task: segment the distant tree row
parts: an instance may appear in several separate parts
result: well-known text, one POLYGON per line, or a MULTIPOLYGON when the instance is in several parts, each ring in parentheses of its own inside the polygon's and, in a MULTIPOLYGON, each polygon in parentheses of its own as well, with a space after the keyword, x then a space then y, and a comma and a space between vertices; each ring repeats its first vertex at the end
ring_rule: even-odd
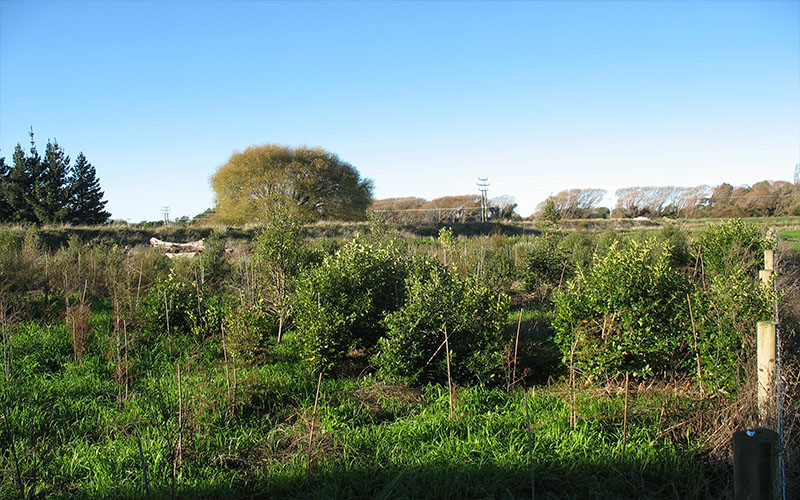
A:
POLYGON ((608 191, 594 188, 564 190, 542 202, 537 208, 537 213, 549 219, 605 218, 609 216, 623 218, 647 217, 651 218, 668 217, 685 218, 791 216, 800 215, 800 184, 794 184, 784 181, 762 181, 750 186, 734 187, 726 183, 713 187, 706 185, 690 187, 664 186, 638 186, 621 188, 616 191, 616 205, 613 211, 599 205, 608 191))
MULTIPOLYGON (((468 222, 481 220, 481 196, 476 194, 447 196, 434 199, 429 201, 418 197, 389 198, 375 201, 371 205, 370 210, 386 220, 401 223, 434 222, 468 222)), ((489 220, 507 220, 512 218, 517 205, 512 197, 508 195, 503 195, 488 201, 487 214, 489 220)))
POLYGON ((0 158, 0 222, 50 224, 54 223, 99 224, 107 221, 110 214, 104 210, 106 203, 94 168, 87 160, 83 153, 79 153, 74 164, 55 140, 48 141, 43 158, 38 152, 34 140, 34 133, 30 131, 30 150, 27 154, 18 143, 15 149, 11 165, 7 165, 4 157, 0 158))
POLYGON ((734 187, 726 182, 713 188, 706 185, 691 187, 662 186, 628 187, 616 191, 617 203, 613 215, 617 217, 683 217, 687 218, 704 217, 759 217, 800 215, 800 185, 782 181, 765 181, 748 186, 734 187))

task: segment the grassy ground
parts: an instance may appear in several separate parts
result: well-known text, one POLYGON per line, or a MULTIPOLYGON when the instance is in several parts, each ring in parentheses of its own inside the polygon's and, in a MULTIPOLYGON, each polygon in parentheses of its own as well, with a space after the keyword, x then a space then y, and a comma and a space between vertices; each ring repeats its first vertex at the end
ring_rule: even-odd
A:
MULTIPOLYGON (((0 498, 21 498, 15 472, 18 465, 27 498, 145 498, 141 456, 145 459, 152 498, 531 498, 531 473, 538 499, 719 498, 727 494, 729 471, 717 469, 703 459, 703 437, 665 431, 692 410, 692 397, 671 391, 641 388, 631 396, 623 463, 624 391, 581 388, 577 398, 577 426, 570 430, 568 389, 559 384, 529 388, 456 388, 451 409, 447 386, 405 387, 357 374, 364 361, 354 360, 353 376, 322 380, 316 418, 313 409, 318 378, 295 356, 291 334, 261 365, 239 366, 232 383, 232 366, 222 363, 215 340, 200 343, 188 338, 173 338, 137 352, 127 397, 107 356, 107 316, 96 317, 92 348, 80 362, 73 361, 69 334, 62 325, 23 324, 12 336, 10 379, 3 384, 4 419, 0 498), (181 399, 182 453, 178 459, 178 365, 182 371, 181 399), (529 457, 528 420, 531 428, 532 472, 529 457)), ((535 336, 536 311, 522 318, 535 336)))
MULTIPOLYGON (((217 231, 231 244, 251 242, 263 227, 251 224, 239 227, 180 225, 169 225, 165 226, 133 224, 129 225, 117 224, 103 226, 45 226, 40 229, 40 236, 44 244, 52 250, 66 246, 71 236, 75 235, 84 241, 104 242, 125 247, 148 244, 150 238, 154 236, 162 240, 180 242, 192 241, 207 237, 213 231, 217 231)), ((442 227, 451 227, 456 237, 486 236, 498 233, 509 236, 539 235, 544 228, 535 219, 497 223, 419 223, 396 226, 398 230, 409 239, 436 237, 442 227)), ((723 219, 682 219, 671 221, 665 219, 643 220, 621 219, 578 219, 560 221, 557 227, 548 228, 563 231, 581 231, 600 232, 611 229, 623 232, 657 230, 668 222, 690 229, 695 229, 719 222, 723 219)), ((355 234, 369 232, 369 222, 322 221, 305 226, 306 236, 313 239, 324 238, 351 239, 355 234)), ((767 228, 779 228, 782 233, 791 233, 800 227, 800 217, 763 217, 745 219, 767 228)), ((4 226, 21 237, 26 230, 22 226, 4 226)))
POLYGON ((787 243, 795 249, 795 250, 800 251, 800 229, 795 230, 783 230, 779 231, 779 236, 787 241, 787 243))

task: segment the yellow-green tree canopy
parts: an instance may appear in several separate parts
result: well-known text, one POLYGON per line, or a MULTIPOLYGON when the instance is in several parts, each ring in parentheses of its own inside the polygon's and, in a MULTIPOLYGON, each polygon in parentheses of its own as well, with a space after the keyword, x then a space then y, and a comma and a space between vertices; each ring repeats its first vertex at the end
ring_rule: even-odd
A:
POLYGON ((234 152, 230 159, 211 176, 211 184, 216 196, 216 216, 220 221, 235 224, 268 219, 276 204, 293 206, 311 220, 326 219, 356 220, 365 218, 366 210, 372 202, 372 182, 368 179, 363 179, 352 165, 339 159, 336 155, 321 148, 295 147, 273 144, 250 147, 241 152, 234 152))

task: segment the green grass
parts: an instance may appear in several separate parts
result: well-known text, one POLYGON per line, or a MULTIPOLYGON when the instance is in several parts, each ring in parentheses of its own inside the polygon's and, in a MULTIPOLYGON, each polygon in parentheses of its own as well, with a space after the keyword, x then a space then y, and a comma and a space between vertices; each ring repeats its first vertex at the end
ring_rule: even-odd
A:
POLYGON ((800 230, 779 230, 779 236, 784 239, 786 239, 788 244, 796 250, 800 252, 800 230))
MULTIPOLYGON (((2 383, 2 402, 9 413, 2 429, 3 452, 0 456, 0 498, 19 498, 11 450, 12 444, 21 466, 27 498, 144 498, 138 442, 142 443, 153 498, 172 498, 172 452, 178 435, 176 362, 183 367, 184 447, 182 465, 175 478, 176 498, 531 498, 526 415, 522 389, 458 387, 452 419, 447 388, 437 385, 411 388, 376 379, 372 375, 323 380, 310 464, 308 439, 313 413, 316 377, 294 354, 293 337, 275 348, 265 365, 238 367, 235 401, 228 394, 224 365, 212 356, 174 357, 151 354, 132 376, 128 398, 117 399, 120 389, 105 347, 102 328, 96 329, 89 353, 79 363, 72 359, 68 333, 62 325, 42 327, 30 322, 13 331, 11 380, 2 383), (46 357, 35 346, 46 346, 46 357)), ((660 417, 666 396, 655 390, 631 399, 625 463, 621 464, 623 395, 600 396, 587 389, 578 397, 578 426, 570 430, 568 400, 564 386, 552 385, 528 390, 537 498, 582 499, 622 498, 718 498, 726 492, 727 478, 701 459, 703 448, 700 436, 677 440, 658 434, 666 424, 660 417)), ((542 312, 533 310, 523 314, 531 335, 538 335, 533 325, 542 312)), ((154 352, 168 349, 164 344, 149 347, 154 352)))

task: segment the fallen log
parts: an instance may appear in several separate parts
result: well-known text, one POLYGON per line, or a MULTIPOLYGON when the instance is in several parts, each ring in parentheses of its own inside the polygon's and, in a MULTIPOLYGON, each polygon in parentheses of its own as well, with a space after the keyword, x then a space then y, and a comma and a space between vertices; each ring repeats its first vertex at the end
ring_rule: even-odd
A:
POLYGON ((163 241, 153 237, 149 241, 152 247, 163 249, 166 252, 176 254, 182 253, 201 252, 204 250, 204 241, 203 239, 192 242, 184 243, 179 243, 163 241))
POLYGON ((164 254, 167 258, 171 259, 180 258, 193 258, 200 252, 188 252, 174 253, 168 252, 164 254))

